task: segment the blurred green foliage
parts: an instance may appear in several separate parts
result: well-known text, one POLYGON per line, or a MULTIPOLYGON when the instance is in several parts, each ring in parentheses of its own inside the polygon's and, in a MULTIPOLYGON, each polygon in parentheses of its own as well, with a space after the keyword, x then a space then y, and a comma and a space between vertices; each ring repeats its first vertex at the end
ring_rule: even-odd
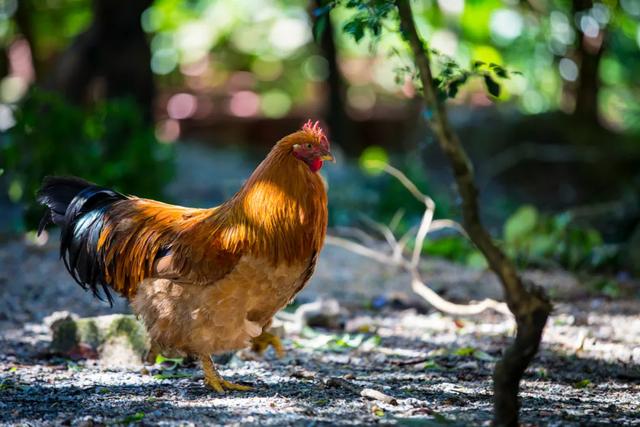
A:
MULTIPOLYGON (((587 225, 576 223, 569 212, 554 214, 541 213, 534 206, 524 205, 516 209, 506 220, 501 232, 496 234, 500 245, 521 267, 531 267, 550 268, 561 267, 574 271, 612 272, 622 261, 620 245, 605 243, 599 231, 587 225)), ((365 150, 359 160, 360 167, 365 174, 358 186, 363 189, 369 188, 371 193, 377 196, 371 203, 371 218, 381 222, 391 224, 396 235, 402 235, 420 222, 425 207, 408 192, 398 180, 386 174, 381 174, 384 164, 389 163, 389 155, 382 147, 372 146, 365 150)), ((472 267, 482 269, 487 268, 487 263, 483 256, 466 237, 446 232, 431 233, 423 245, 424 253, 428 256, 440 257, 472 267)), ((449 198, 437 193, 437 189, 427 180, 420 162, 395 157, 393 161, 420 190, 437 200, 435 218, 451 218, 457 216, 459 210, 443 202, 449 198)), ((341 190, 333 190, 332 195, 341 190)))
POLYGON ((45 175, 73 175, 101 184, 144 197, 158 197, 173 174, 172 147, 158 143, 154 135, 154 130, 145 123, 137 106, 132 100, 124 99, 104 101, 90 111, 71 105, 58 95, 33 89, 15 111, 15 125, 4 135, 0 150, 0 156, 5 173, 1 178, 11 202, 24 204, 27 208, 27 227, 34 227, 41 212, 35 205, 34 197, 45 175))
POLYGON ((618 256, 618 248, 614 245, 605 245, 600 234, 596 229, 586 226, 581 226, 572 222, 570 213, 566 213, 550 216, 541 214, 532 206, 521 206, 505 223, 503 234, 503 240, 507 253, 514 257, 524 264, 544 266, 554 263, 572 270, 582 269, 587 270, 596 270, 612 264, 618 256))
MULTIPOLYGON (((305 0, 239 0, 226 2, 217 0, 155 0, 142 17, 142 26, 149 35, 152 57, 151 65, 160 86, 165 88, 188 87, 189 91, 251 91, 259 96, 257 113, 269 117, 283 117, 298 107, 312 103, 318 98, 313 85, 328 78, 327 62, 314 44, 314 36, 333 25, 341 72, 347 85, 346 102, 351 110, 371 112, 379 104, 394 105, 411 97, 395 82, 396 72, 411 63, 397 26, 395 10, 390 0, 318 0, 315 10, 305 0)), ((478 61, 523 71, 524 76, 501 82, 496 81, 502 74, 493 70, 467 84, 456 98, 457 102, 476 102, 486 106, 486 99, 472 96, 484 86, 501 100, 509 100, 524 113, 535 114, 560 108, 570 112, 573 102, 571 88, 577 84, 581 65, 575 54, 581 42, 581 31, 594 32, 604 39, 602 57, 598 68, 600 112, 612 128, 638 132, 640 80, 634 77, 640 73, 640 9, 636 0, 594 0, 590 8, 576 13, 573 9, 578 0, 512 1, 488 0, 420 0, 411 2, 418 29, 431 48, 473 72, 478 61)), ((46 67, 77 34, 88 26, 92 13, 90 0, 63 0, 49 1, 23 0, 18 4, 26 9, 36 63, 46 67)), ((0 3, 0 47, 6 48, 25 31, 16 17, 17 0, 0 3)), ((441 82, 449 97, 456 95, 465 76, 458 75, 454 80, 441 82)))
MULTIPOLYGON (((617 245, 605 244, 599 232, 594 228, 573 223, 570 213, 551 215, 542 214, 532 206, 526 205, 519 208, 509 217, 504 226, 499 241, 506 253, 514 259, 522 267, 535 267, 546 268, 561 267, 574 271, 609 271, 619 263, 620 249, 617 245)), ((424 244, 425 254, 437 256, 479 268, 486 268, 486 262, 480 253, 466 238, 458 236, 447 236, 438 238, 429 238, 424 244)))
MULTIPOLYGON (((589 44, 585 50, 602 49, 601 60, 597 69, 600 112, 610 126, 620 130, 637 131, 639 81, 633 78, 640 70, 640 8, 637 1, 595 0, 591 5, 575 0, 551 0, 542 2, 485 0, 463 0, 457 1, 424 0, 412 2, 417 28, 432 53, 445 59, 434 63, 439 86, 448 97, 453 98, 470 75, 478 72, 477 65, 489 64, 488 72, 480 73, 488 91, 494 98, 513 101, 524 113, 535 114, 560 108, 566 111, 572 110, 581 74, 580 45, 589 44), (515 78, 498 86, 496 79, 508 77, 505 64, 515 70, 523 70, 523 78, 515 78), (458 65, 472 64, 467 71, 458 65), (589 34, 588 38, 582 40, 583 34, 589 34)), ((397 14, 390 0, 337 0, 325 2, 332 7, 333 18, 340 23, 342 31, 337 36, 343 49, 351 56, 360 56, 374 48, 380 56, 387 56, 386 70, 404 70, 405 76, 414 77, 415 71, 398 29, 397 14)), ((469 84, 463 96, 468 103, 469 96, 481 88, 479 83, 469 84)), ((390 87, 378 79, 378 89, 390 87)), ((323 7, 317 13, 328 13, 323 7)), ((376 69, 378 76, 386 73, 376 69)))

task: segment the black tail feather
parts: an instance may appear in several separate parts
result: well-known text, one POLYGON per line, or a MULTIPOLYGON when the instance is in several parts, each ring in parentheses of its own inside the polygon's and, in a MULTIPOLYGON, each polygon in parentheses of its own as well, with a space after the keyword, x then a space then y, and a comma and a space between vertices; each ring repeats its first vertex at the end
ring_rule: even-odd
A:
POLYGON ((96 297, 102 299, 100 288, 111 305, 112 299, 104 274, 104 263, 97 249, 97 245, 105 220, 105 214, 114 202, 127 199, 124 195, 107 188, 97 186, 81 179, 72 177, 46 177, 38 194, 38 200, 41 204, 45 205, 47 209, 40 223, 38 234, 51 222, 61 227, 60 255, 66 268, 77 283, 86 290, 91 290, 96 297))
POLYGON ((65 213, 68 206, 76 195, 86 188, 96 185, 82 179, 74 177, 59 177, 47 176, 44 179, 41 187, 37 195, 37 201, 46 207, 46 211, 40 222, 38 229, 38 235, 51 223, 62 226, 64 222, 65 213))

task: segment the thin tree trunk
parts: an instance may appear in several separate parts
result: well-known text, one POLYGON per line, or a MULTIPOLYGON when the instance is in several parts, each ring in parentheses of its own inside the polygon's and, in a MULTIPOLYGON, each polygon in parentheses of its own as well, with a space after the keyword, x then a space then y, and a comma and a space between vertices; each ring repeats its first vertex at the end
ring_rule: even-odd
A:
POLYGON ((409 0, 395 0, 399 12, 401 29, 405 38, 409 41, 422 82, 424 98, 430 113, 430 125, 453 170, 458 189, 462 200, 463 224, 470 238, 487 259, 490 267, 498 276, 502 284, 507 305, 516 318, 517 332, 515 340, 507 349, 502 358, 496 365, 494 373, 494 425, 503 426, 515 426, 518 422, 518 397, 519 383, 525 370, 538 349, 545 324, 552 307, 542 290, 524 283, 518 274, 513 264, 495 244, 481 222, 478 203, 478 192, 474 182, 474 175, 471 163, 457 136, 453 131, 449 122, 445 105, 438 100, 435 92, 429 52, 425 47, 416 30, 409 0))
POLYGON ((63 94, 71 101, 80 104, 90 104, 98 99, 130 96, 138 103, 147 121, 151 121, 155 89, 150 64, 150 49, 140 22, 142 12, 151 5, 152 0, 93 0, 94 17, 91 26, 76 38, 60 58, 46 86, 63 94))
MULTIPOLYGON (((353 135, 353 123, 347 114, 345 107, 345 94, 346 90, 344 82, 338 66, 337 49, 334 37, 334 29, 330 15, 324 15, 322 19, 326 19, 325 27, 318 42, 321 54, 327 60, 328 68, 328 75, 326 81, 329 90, 328 95, 328 104, 327 119, 329 127, 331 131, 331 139, 335 141, 349 153, 354 154, 356 149, 348 146, 348 142, 354 140, 353 135)), ((322 0, 313 0, 311 14, 315 26, 317 18, 312 11, 323 6, 322 0)))
MULTIPOLYGON (((599 74, 598 76, 600 62, 604 48, 605 29, 601 29, 597 39, 590 39, 583 33, 578 22, 577 29, 577 39, 575 49, 575 58, 579 67, 579 72, 575 87, 575 103, 574 116, 578 118, 585 123, 589 123, 594 125, 598 125, 598 98, 600 85, 599 74)), ((572 15, 575 16, 579 13, 589 10, 593 5, 593 0, 572 0, 572 15)))

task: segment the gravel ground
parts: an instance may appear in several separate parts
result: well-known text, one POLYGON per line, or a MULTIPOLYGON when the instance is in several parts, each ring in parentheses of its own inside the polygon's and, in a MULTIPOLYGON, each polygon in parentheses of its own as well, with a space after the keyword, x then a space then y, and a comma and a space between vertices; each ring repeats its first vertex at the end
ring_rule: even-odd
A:
MULTIPOLYGON (((97 360, 72 360, 48 352, 51 335, 43 319, 54 311, 69 310, 84 316, 128 311, 126 304, 119 300, 113 309, 91 298, 70 280, 57 258, 54 240, 41 247, 15 240, 0 245, 0 425, 101 425, 130 423, 173 425, 196 424, 295 425, 397 424, 402 425, 487 424, 491 416, 491 374, 495 361, 513 333, 513 322, 492 312, 470 319, 458 319, 430 311, 407 293, 405 278, 331 246, 324 251, 316 277, 300 299, 313 300, 319 295, 336 297, 341 305, 338 329, 306 328, 288 333, 285 342, 288 352, 284 359, 276 359, 270 351, 262 358, 247 351, 238 352, 220 369, 230 380, 252 384, 256 390, 217 396, 203 386, 200 368, 191 362, 170 371, 155 365, 140 369, 106 369, 97 360), (394 398, 386 402, 360 396, 364 388, 376 390, 394 398)), ((573 302, 558 303, 546 330, 542 350, 526 374, 522 389, 522 422, 531 425, 640 425, 640 324, 638 300, 614 301, 580 297, 577 281, 564 273, 528 272, 528 276, 564 285, 573 302)), ((495 292, 492 276, 439 261, 425 265, 429 281, 439 288, 459 283, 455 295, 461 297, 495 292)))

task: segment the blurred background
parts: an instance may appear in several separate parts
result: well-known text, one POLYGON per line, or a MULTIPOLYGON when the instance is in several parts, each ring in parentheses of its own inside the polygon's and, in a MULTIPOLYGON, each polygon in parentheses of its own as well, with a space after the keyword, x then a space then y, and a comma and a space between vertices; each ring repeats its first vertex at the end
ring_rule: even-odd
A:
MULTIPOLYGON (((0 232, 3 240, 25 235, 26 241, 38 244, 33 232, 42 211, 34 205, 34 194, 45 174, 73 174, 129 193, 187 205, 212 206, 230 197, 278 139, 295 130, 309 118, 322 120, 329 133, 339 163, 323 168, 329 180, 331 227, 337 233, 350 227, 366 228, 368 220, 394 224, 400 234, 419 222, 424 208, 391 177, 368 172, 366 159, 384 159, 400 169, 437 202, 437 218, 459 219, 458 201, 449 168, 426 125, 423 104, 406 72, 412 64, 396 28, 386 28, 379 40, 362 33, 360 44, 354 41, 353 29, 344 26, 353 12, 338 6, 328 19, 321 3, 291 0, 137 0, 1 0, 0 13, 0 232)), ((488 95, 480 78, 469 81, 449 103, 451 119, 475 164, 485 220, 502 247, 524 267, 567 270, 588 276, 587 291, 614 297, 638 293, 629 283, 640 271, 640 16, 640 2, 633 0, 425 0, 414 3, 419 31, 442 58, 451 58, 465 68, 478 61, 501 65, 514 72, 503 82, 498 98, 488 95)), ((425 245, 426 254, 474 268, 485 268, 483 257, 461 236, 437 232, 425 245)))

